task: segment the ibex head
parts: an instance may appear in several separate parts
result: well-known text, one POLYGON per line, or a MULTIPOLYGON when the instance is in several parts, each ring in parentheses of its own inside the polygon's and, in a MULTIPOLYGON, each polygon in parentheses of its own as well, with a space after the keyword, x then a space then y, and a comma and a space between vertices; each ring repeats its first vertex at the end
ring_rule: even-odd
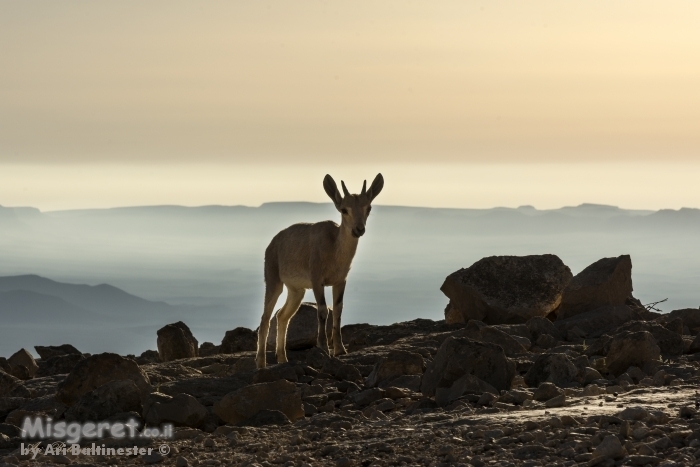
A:
POLYGON ((341 195, 334 180, 330 175, 326 175, 323 182, 324 189, 333 202, 336 208, 342 215, 342 225, 350 228, 353 236, 357 238, 361 237, 365 232, 365 226, 367 218, 371 210, 371 202, 382 190, 384 183, 381 173, 376 176, 369 189, 366 188, 366 180, 364 181, 362 191, 359 195, 349 193, 343 181, 340 182, 343 190, 343 195, 341 195))

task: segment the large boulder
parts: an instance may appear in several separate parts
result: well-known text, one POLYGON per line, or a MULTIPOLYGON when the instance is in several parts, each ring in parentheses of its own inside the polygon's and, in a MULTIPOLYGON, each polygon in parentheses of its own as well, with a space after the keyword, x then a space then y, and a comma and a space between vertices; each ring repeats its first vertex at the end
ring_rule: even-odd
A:
POLYGON ((644 331, 651 333, 662 354, 667 355, 681 355, 684 351, 684 342, 681 334, 670 330, 658 323, 645 321, 631 321, 619 327, 613 334, 618 334, 627 331, 633 332, 644 331))
POLYGON ((26 349, 23 348, 18 351, 8 358, 8 363, 12 369, 21 365, 27 368, 30 377, 34 377, 38 371, 39 367, 34 358, 26 349))
POLYGON ((633 291, 631 274, 632 266, 630 255, 623 255, 618 257, 600 259, 587 267, 573 278, 564 291, 560 307, 557 311, 557 317, 562 320, 606 305, 615 306, 624 304, 633 291))
POLYGON ((180 321, 175 323, 167 325, 157 331, 157 345, 158 351, 161 361, 165 362, 180 359, 197 357, 199 349, 198 341, 184 322, 180 321))
POLYGON ((515 365, 505 354, 502 348, 496 344, 479 342, 465 338, 450 336, 443 342, 433 360, 428 366, 421 382, 421 391, 424 395, 433 396, 438 388, 450 388, 461 377, 468 374, 474 375, 498 390, 508 390, 515 375, 515 365))
POLYGON ((0 397, 29 397, 29 392, 23 385, 20 379, 5 372, 0 369, 0 397))
POLYGON ((510 335, 503 331, 495 327, 489 326, 477 320, 470 320, 465 328, 454 334, 459 337, 464 337, 481 342, 487 342, 496 344, 502 347, 506 355, 510 356, 527 352, 526 348, 518 341, 510 335))
POLYGON ((534 317, 526 322, 526 325, 531 334, 531 340, 535 342, 543 335, 548 335, 557 340, 563 340, 565 336, 561 333, 549 319, 541 317, 534 317))
POLYGON ((556 327, 562 335, 568 335, 569 331, 576 330, 582 333, 584 338, 593 338, 601 336, 606 333, 609 333, 627 322, 635 320, 641 320, 642 318, 639 312, 624 305, 616 306, 604 306, 588 312, 582 313, 566 319, 554 321, 556 327))
POLYGON ((172 396, 160 393, 151 393, 147 398, 144 404, 143 415, 144 420, 148 425, 155 426, 165 423, 172 423, 177 426, 184 426, 196 428, 203 424, 208 415, 207 409, 195 398, 188 394, 182 393, 172 396))
POLYGON ((58 346, 36 346, 34 347, 41 359, 48 359, 53 357, 66 355, 71 354, 81 354, 81 352, 73 346, 69 344, 65 344, 58 346))
POLYGON ((635 366, 643 368, 652 362, 659 361, 660 355, 660 349, 655 340, 652 334, 646 331, 641 331, 633 332, 628 331, 615 335, 610 343, 610 348, 606 357, 606 365, 609 372, 616 376, 618 376, 623 373, 631 366, 635 366))
POLYGON ((83 395, 112 381, 127 380, 133 381, 143 396, 151 392, 152 388, 148 377, 134 360, 111 353, 103 353, 91 356, 79 362, 65 379, 58 386, 57 399, 69 406, 75 404, 83 395))
POLYGON ((232 330, 226 331, 220 347, 220 353, 225 354, 231 354, 246 351, 255 351, 257 347, 257 332, 244 327, 238 327, 232 330))
POLYGON ((418 353, 401 350, 393 350, 385 357, 381 357, 374 367, 367 379, 367 386, 373 387, 390 385, 391 381, 399 377, 406 375, 422 375, 425 369, 425 363, 423 357, 418 353))
POLYGON ((70 353, 68 354, 52 356, 50 358, 39 360, 39 369, 36 376, 38 377, 51 376, 61 374, 68 374, 78 363, 86 358, 82 353, 70 353))
POLYGON ((572 277, 570 269, 554 254, 525 256, 496 256, 483 258, 468 268, 458 270, 447 277, 440 290, 451 300, 444 313, 447 323, 467 323, 471 318, 490 324, 523 323, 535 316, 547 316, 560 305, 563 291, 572 277))
POLYGON ((550 382, 560 387, 568 387, 575 381, 579 370, 566 354, 556 353, 547 353, 539 355, 524 377, 526 383, 531 387, 539 387, 541 383, 550 382))
MULTIPOLYGON (((290 321, 287 331, 286 346, 287 350, 304 350, 316 346, 318 329, 318 311, 315 303, 304 302, 300 306, 297 312, 290 321)), ((277 323, 277 316, 278 310, 274 315, 271 320, 267 342, 268 349, 276 349, 277 323)), ((327 319, 327 326, 329 330, 332 325, 332 319, 327 319)))
POLYGON ((489 393, 498 396, 500 392, 489 384, 477 377, 471 374, 465 374, 454 382, 450 387, 440 387, 436 389, 435 396, 436 403, 440 406, 445 406, 466 394, 478 395, 480 396, 485 393, 489 393))
POLYGON ((214 413, 227 423, 238 424, 254 416, 262 410, 277 410, 283 413, 293 422, 305 416, 300 391, 294 383, 281 379, 273 382, 249 385, 226 395, 214 404, 214 413))
POLYGON ((696 308, 695 309, 689 308, 691 309, 681 309, 672 311, 663 317, 668 322, 678 318, 683 322, 683 325, 688 327, 692 335, 697 335, 700 331, 700 309, 696 308))
POLYGON ((84 394, 75 404, 66 411, 65 418, 69 421, 80 421, 80 422, 104 420, 116 414, 128 412, 141 412, 141 394, 135 383, 131 380, 119 380, 110 382, 84 394))

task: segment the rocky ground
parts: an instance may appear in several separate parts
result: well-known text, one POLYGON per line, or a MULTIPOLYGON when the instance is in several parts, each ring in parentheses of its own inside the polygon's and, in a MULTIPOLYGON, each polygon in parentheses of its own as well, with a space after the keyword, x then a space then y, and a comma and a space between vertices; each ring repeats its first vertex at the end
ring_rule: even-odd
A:
POLYGON ((198 343, 184 323, 174 323, 159 330, 156 350, 137 357, 108 354, 85 355, 71 346, 37 347, 38 361, 23 349, 6 359, 0 358, 0 465, 166 465, 331 466, 408 465, 443 466, 700 465, 700 397, 696 390, 700 377, 700 309, 678 310, 664 315, 649 311, 628 294, 622 303, 585 306, 585 297, 597 297, 590 284, 625 285, 628 278, 613 267, 608 274, 554 281, 566 298, 567 284, 574 283, 577 293, 563 301, 566 313, 558 318, 559 307, 544 316, 533 316, 515 323, 485 324, 495 319, 510 321, 507 306, 490 316, 486 305, 479 311, 486 319, 459 319, 464 310, 455 298, 447 310, 449 321, 418 320, 386 326, 361 324, 342 327, 347 354, 333 358, 314 346, 316 310, 312 304, 304 304, 289 329, 289 363, 275 364, 274 352, 268 352, 269 368, 257 370, 254 363, 255 331, 239 328, 229 331, 221 344, 198 343), (153 449, 153 453, 128 457, 115 455, 22 455, 20 427, 25 416, 51 417, 54 422, 121 421, 133 418, 148 426, 176 425, 173 439, 100 439, 97 444, 115 448, 135 445, 153 449))

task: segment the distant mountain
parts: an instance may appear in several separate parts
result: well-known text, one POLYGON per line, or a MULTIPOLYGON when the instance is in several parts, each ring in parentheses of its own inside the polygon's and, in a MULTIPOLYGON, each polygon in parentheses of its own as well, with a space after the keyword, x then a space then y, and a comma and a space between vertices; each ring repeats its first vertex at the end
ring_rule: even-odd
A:
POLYGON ((34 324, 38 325, 68 323, 82 323, 95 322, 97 318, 95 314, 88 311, 57 297, 24 290, 14 290, 0 293, 0 319, 4 325, 19 324, 34 324))
POLYGON ((66 313, 72 316, 78 313, 87 313, 91 316, 104 318, 127 319, 136 318, 140 320, 155 318, 166 317, 180 311, 180 307, 175 307, 162 302, 149 301, 130 294, 120 289, 107 284, 101 284, 96 286, 72 284, 58 282, 36 275, 21 275, 0 277, 0 293, 15 293, 7 296, 12 299, 13 309, 22 310, 21 304, 25 303, 28 309, 36 310, 39 305, 44 309, 54 309, 57 314, 66 313))

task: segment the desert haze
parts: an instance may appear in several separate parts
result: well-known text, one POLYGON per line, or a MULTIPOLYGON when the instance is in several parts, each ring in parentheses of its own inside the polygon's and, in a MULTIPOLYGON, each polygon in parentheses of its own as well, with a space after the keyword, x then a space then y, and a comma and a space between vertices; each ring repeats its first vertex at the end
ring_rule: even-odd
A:
MULTIPOLYGON (((42 212, 33 208, 0 208, 0 297, 0 314, 3 324, 0 339, 0 354, 12 354, 17 348, 71 343, 86 352, 140 353, 155 346, 154 331, 168 323, 184 319, 201 341, 220 343, 225 331, 240 326, 256 328, 262 310, 263 288, 262 270, 264 250, 271 238, 281 229, 295 222, 312 222, 340 217, 330 203, 268 203, 257 207, 235 206, 158 206, 42 212)), ((439 289, 446 276, 487 256, 556 253, 575 274, 601 257, 632 255, 634 294, 644 303, 669 298, 662 306, 665 311, 698 306, 697 285, 700 276, 697 254, 700 248, 700 209, 648 211, 586 204, 542 211, 531 207, 480 209, 443 209, 377 205, 373 211, 349 276, 343 323, 387 324, 418 318, 442 319, 447 300, 439 289)), ((314 301, 310 291, 304 300, 314 301)))

